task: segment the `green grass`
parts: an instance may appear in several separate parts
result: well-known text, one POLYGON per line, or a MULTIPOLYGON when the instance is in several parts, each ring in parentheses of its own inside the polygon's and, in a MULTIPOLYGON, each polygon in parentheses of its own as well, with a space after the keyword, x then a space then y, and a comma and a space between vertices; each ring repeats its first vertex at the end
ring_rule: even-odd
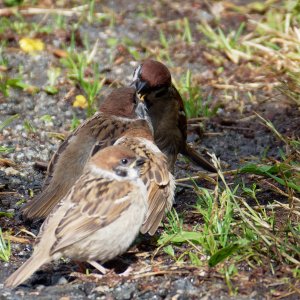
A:
POLYGON ((6 262, 8 262, 10 258, 11 252, 11 247, 10 242, 8 239, 6 242, 3 236, 2 230, 0 227, 0 259, 6 262))
POLYGON ((87 98, 88 105, 87 110, 87 115, 90 116, 96 111, 94 104, 96 98, 102 87, 104 83, 105 78, 101 77, 99 70, 99 63, 92 63, 94 53, 93 49, 88 56, 84 53, 78 53, 74 52, 70 53, 68 57, 61 60, 62 64, 68 69, 68 76, 78 84, 85 94, 87 98), (92 72, 93 77, 85 75, 88 69, 90 74, 92 72))
POLYGON ((0 124, 0 131, 2 131, 5 127, 9 126, 12 122, 20 117, 17 113, 16 115, 14 115, 10 117, 9 117, 1 123, 0 124))
POLYGON ((300 188, 299 164, 300 156, 300 141, 284 138, 276 129, 272 123, 258 115, 259 119, 273 132, 276 137, 285 143, 286 152, 282 154, 282 161, 268 164, 249 164, 240 168, 237 174, 252 174, 254 182, 250 185, 232 185, 227 182, 216 157, 212 156, 214 164, 218 171, 218 179, 213 191, 199 187, 194 183, 198 199, 193 212, 199 222, 192 230, 185 230, 184 220, 173 211, 168 217, 168 221, 165 232, 160 236, 158 243, 176 262, 183 261, 182 255, 191 264, 196 266, 206 264, 211 267, 217 267, 218 271, 224 275, 231 294, 236 294, 229 277, 237 275, 239 262, 245 262, 252 268, 264 266, 269 260, 271 268, 281 264, 288 265, 295 273, 295 277, 299 276, 300 254, 300 228, 299 224, 300 188), (285 203, 270 199, 268 205, 262 205, 260 196, 262 176, 266 178, 263 182, 277 193, 289 200, 285 203), (172 246, 186 244, 184 252, 180 251, 176 252, 172 246), (278 208, 282 209, 285 213, 284 215, 276 213, 278 208), (255 205, 249 205, 250 198, 255 201, 255 205))
POLYGON ((187 70, 185 75, 182 76, 179 81, 176 85, 182 97, 184 104, 186 114, 187 118, 200 117, 200 116, 205 117, 211 117, 215 115, 217 108, 210 108, 210 98, 205 99, 203 98, 202 89, 200 85, 196 83, 194 83, 192 74, 190 70, 187 70))
POLYGON ((235 63, 239 63, 241 59, 245 59, 249 60, 251 57, 251 53, 249 53, 248 47, 244 46, 241 41, 241 36, 245 26, 242 22, 236 31, 232 30, 226 35, 221 28, 217 27, 218 28, 214 29, 207 23, 203 23, 199 24, 198 28, 207 38, 211 42, 207 45, 213 48, 222 51, 231 61, 235 63))

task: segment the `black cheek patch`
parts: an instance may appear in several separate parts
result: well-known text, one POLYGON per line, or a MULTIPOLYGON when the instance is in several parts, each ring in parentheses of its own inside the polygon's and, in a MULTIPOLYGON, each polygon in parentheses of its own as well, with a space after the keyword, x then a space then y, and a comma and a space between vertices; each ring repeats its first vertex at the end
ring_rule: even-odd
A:
POLYGON ((121 177, 126 177, 127 175, 127 171, 126 170, 116 169, 115 171, 116 175, 120 176, 121 177))

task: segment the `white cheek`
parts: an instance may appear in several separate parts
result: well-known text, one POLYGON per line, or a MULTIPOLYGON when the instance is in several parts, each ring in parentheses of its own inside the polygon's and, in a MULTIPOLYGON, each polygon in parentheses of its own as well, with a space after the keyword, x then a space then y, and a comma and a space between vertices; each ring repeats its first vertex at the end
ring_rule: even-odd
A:
POLYGON ((139 177, 139 173, 138 170, 131 168, 127 171, 127 178, 130 180, 135 180, 139 177))
POLYGON ((141 65, 139 65, 135 70, 133 76, 133 81, 135 81, 139 79, 138 74, 140 73, 141 65))

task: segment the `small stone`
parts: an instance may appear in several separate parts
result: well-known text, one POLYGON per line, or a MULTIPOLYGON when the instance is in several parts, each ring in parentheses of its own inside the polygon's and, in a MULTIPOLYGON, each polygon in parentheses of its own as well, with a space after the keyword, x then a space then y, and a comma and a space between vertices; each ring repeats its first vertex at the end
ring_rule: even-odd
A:
POLYGON ((38 291, 40 291, 44 289, 45 287, 45 285, 41 285, 43 284, 36 286, 35 290, 36 289, 38 291))
POLYGON ((19 171, 11 167, 9 167, 4 170, 7 176, 11 176, 18 175, 21 173, 19 171))
POLYGON ((59 285, 63 285, 68 283, 68 280, 63 276, 61 277, 60 277, 57 283, 59 285))

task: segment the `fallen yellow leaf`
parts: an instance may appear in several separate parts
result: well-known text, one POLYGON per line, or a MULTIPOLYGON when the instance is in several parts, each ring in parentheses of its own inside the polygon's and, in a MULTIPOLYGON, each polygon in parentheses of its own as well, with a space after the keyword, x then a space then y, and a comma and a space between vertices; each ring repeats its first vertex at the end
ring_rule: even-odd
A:
POLYGON ((20 39, 19 44, 21 49, 25 52, 29 53, 37 51, 41 51, 44 50, 45 45, 44 44, 40 39, 36 39, 26 38, 27 37, 20 39))
POLYGON ((87 107, 88 105, 86 98, 82 95, 78 95, 75 97, 75 101, 73 103, 73 107, 79 107, 83 109, 87 107))

